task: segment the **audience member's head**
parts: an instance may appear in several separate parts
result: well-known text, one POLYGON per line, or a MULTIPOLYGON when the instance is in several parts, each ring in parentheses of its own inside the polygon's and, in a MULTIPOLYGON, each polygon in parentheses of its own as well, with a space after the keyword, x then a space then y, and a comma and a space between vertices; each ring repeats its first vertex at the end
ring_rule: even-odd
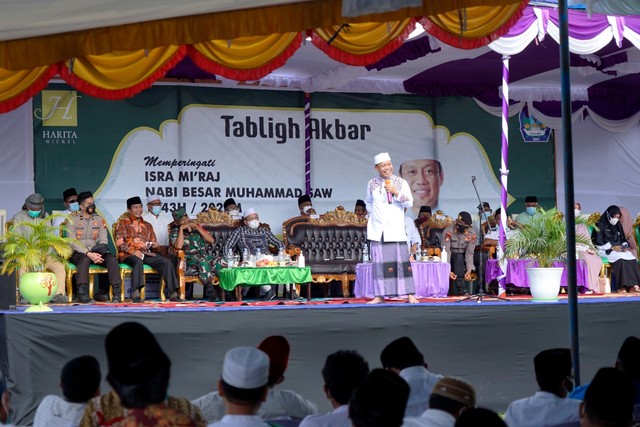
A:
POLYGON ((218 385, 219 394, 224 399, 226 404, 239 408, 246 414, 254 414, 266 398, 268 389, 269 369, 269 358, 263 351, 252 347, 237 347, 227 351, 224 359, 222 373, 218 385))
POLYGON ((354 212, 357 216, 362 217, 366 215, 366 205, 364 201, 360 199, 358 199, 355 204, 354 211, 354 212))
POLYGON ((630 376, 633 381, 640 382, 640 367, 637 365, 640 360, 640 339, 634 336, 628 336, 623 343, 619 351, 616 363, 616 367, 630 376))
POLYGON ((476 404, 476 395, 473 386, 465 381, 454 377, 443 377, 435 384, 429 399, 429 409, 438 409, 446 412, 457 418, 461 413, 470 408, 474 408, 476 404))
POLYGON ((61 372, 60 382, 64 398, 69 402, 76 403, 85 403, 92 398, 98 396, 100 391, 101 373, 100 367, 96 358, 92 356, 86 355, 71 360, 64 365, 61 372))
POLYGON ((564 398, 573 388, 572 375, 572 367, 571 354, 570 349, 560 348, 545 350, 537 354, 534 358, 534 366, 536 378, 541 391, 552 393, 564 398))
POLYGON ((470 409, 463 411, 456 421, 455 423, 455 427, 507 427, 507 425, 497 413, 489 409, 483 408, 470 408, 470 409))
POLYGON ((402 425, 410 390, 408 384, 398 375, 383 369, 373 369, 354 393, 349 404, 349 416, 354 427, 398 427, 402 425))
POLYGON ((283 336, 269 336, 258 345, 258 349, 262 350, 269 357, 269 373, 268 386, 273 387, 277 384, 281 383, 284 379, 284 374, 288 365, 290 350, 290 345, 287 339, 283 336))
POLYGON ((380 354, 380 358, 383 368, 388 369, 394 369, 400 371, 406 368, 414 366, 423 366, 425 362, 423 355, 418 349, 410 338, 406 337, 402 337, 393 341, 384 348, 380 354))
POLYGON ((324 381, 324 388, 328 398, 334 401, 338 406, 347 404, 351 398, 352 394, 362 383, 369 373, 369 366, 367 362, 357 351, 342 350, 329 355, 326 360, 322 370, 322 374, 324 381))
POLYGON ((144 326, 135 322, 125 322, 112 329, 106 337, 105 344, 108 363, 108 371, 107 380, 119 396, 123 405, 128 408, 141 408, 164 401, 167 394, 171 362, 159 345, 152 333, 144 326))
POLYGON ((581 426, 588 427, 626 427, 631 426, 635 393, 635 388, 628 375, 615 368, 601 368, 596 374, 586 391, 585 396, 580 408, 581 426))

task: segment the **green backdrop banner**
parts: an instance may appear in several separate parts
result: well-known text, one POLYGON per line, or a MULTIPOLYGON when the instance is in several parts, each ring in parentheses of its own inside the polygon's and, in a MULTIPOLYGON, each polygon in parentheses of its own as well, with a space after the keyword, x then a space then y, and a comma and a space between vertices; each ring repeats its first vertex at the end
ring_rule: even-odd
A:
MULTIPOLYGON (((120 101, 107 101, 85 96, 61 84, 52 84, 34 99, 35 189, 46 197, 48 209, 62 209, 61 192, 68 187, 94 191, 99 212, 111 223, 126 209, 125 200, 132 196, 160 195, 166 212, 184 206, 191 215, 210 207, 219 208, 227 197, 232 197, 245 209, 253 206, 277 233, 283 221, 297 214, 297 198, 305 189, 304 96, 301 92, 178 86, 156 86, 131 99, 120 101)), ((432 98, 362 94, 314 93, 311 97, 311 182, 313 203, 319 214, 340 205, 351 211, 357 198, 364 198, 367 181, 375 176, 372 157, 383 150, 390 153, 397 173, 409 181, 414 197, 413 216, 425 203, 454 217, 461 209, 476 213, 477 199, 470 179, 476 175, 479 195, 494 208, 499 204, 500 120, 483 111, 470 98, 432 98)), ((525 195, 536 194, 544 206, 555 205, 553 142, 530 144, 523 143, 517 117, 510 121, 509 193, 516 202, 512 213, 523 211, 522 201, 525 195)))

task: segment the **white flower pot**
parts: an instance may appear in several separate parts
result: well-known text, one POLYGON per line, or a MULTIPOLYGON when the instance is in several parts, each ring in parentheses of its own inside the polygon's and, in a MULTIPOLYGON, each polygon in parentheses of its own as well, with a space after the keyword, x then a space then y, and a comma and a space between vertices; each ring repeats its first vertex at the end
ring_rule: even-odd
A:
POLYGON ((534 301, 557 301, 560 290, 561 279, 564 268, 558 267, 544 268, 530 267, 526 269, 529 282, 531 295, 534 301))

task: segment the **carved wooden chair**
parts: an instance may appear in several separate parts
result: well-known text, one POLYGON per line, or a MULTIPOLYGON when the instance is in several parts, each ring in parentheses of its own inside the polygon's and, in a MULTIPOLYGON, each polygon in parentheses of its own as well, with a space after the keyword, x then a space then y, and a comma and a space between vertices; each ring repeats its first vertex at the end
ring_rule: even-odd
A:
MULTIPOLYGON (((164 278, 158 272, 148 265, 144 263, 143 268, 143 279, 146 284, 146 274, 155 274, 160 275, 161 279, 160 293, 160 297, 161 301, 165 301, 165 296, 164 292, 166 285, 164 278)), ((132 268, 128 264, 124 263, 119 263, 120 270, 121 286, 122 292, 121 297, 124 302, 124 280, 126 275, 132 273, 132 268)), ((113 223, 112 228, 112 233, 115 241, 116 237, 116 231, 121 220, 129 217, 129 212, 125 212, 113 223)), ((141 289, 141 299, 144 300, 146 286, 141 289)), ((117 248, 117 241, 116 246, 117 248)))
MULTIPOLYGON (((215 240, 209 249, 215 258, 222 257, 223 248, 224 242, 236 228, 242 224, 242 221, 235 221, 228 213, 218 211, 214 209, 211 209, 197 214, 196 221, 204 228, 211 233, 215 240)), ((189 268, 186 263, 184 250, 175 248, 170 242, 170 250, 179 258, 178 267, 178 277, 181 294, 181 298, 185 298, 186 283, 198 283, 204 285, 201 281, 197 271, 189 268)), ((219 280, 217 276, 214 277, 214 285, 219 285, 219 280)), ((170 224, 169 229, 169 236, 172 230, 170 224)), ((225 300, 224 293, 222 293, 223 302, 225 300)))

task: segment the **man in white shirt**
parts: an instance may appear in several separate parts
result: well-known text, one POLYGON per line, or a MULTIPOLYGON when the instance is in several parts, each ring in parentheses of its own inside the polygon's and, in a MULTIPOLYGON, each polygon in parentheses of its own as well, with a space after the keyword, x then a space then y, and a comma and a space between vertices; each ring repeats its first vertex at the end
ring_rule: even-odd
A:
POLYGON ((381 351, 380 358, 383 368, 387 369, 399 375, 407 382, 410 388, 410 393, 405 414, 406 417, 416 417, 420 415, 428 408, 428 404, 431 393, 434 386, 443 376, 434 374, 427 370, 423 354, 418 349, 410 338, 406 337, 400 337, 389 344, 381 351))
POLYGON ((466 410, 475 407, 476 403, 476 395, 473 386, 465 381, 454 377, 442 377, 434 386, 429 401, 429 408, 420 417, 405 417, 403 427, 454 427, 457 418, 466 410))
POLYGON ((533 396, 515 401, 510 404, 505 414, 505 421, 509 427, 542 427, 571 422, 579 421, 579 413, 580 401, 566 397, 573 387, 571 356, 570 349, 557 348, 543 351, 536 355, 534 359, 535 374, 540 390, 533 396))
POLYGON ((374 157, 374 163, 378 176, 368 182, 365 203, 370 216, 367 225, 367 238, 370 243, 375 298, 368 304, 377 304, 384 303, 384 296, 407 296, 409 303, 419 303, 415 295, 415 288, 410 267, 409 254, 407 248, 407 235, 405 229, 405 208, 411 208, 413 199, 409 185, 404 179, 393 174, 393 167, 389 153, 380 153, 374 157))
POLYGON ((144 212, 142 216, 144 220, 152 225, 156 236, 156 240, 159 246, 158 252, 162 254, 167 254, 168 252, 169 239, 168 228, 169 224, 173 222, 171 215, 162 211, 162 203, 159 196, 154 195, 147 197, 147 205, 148 211, 144 212))
POLYGON ((98 361, 92 356, 81 356, 70 361, 64 365, 61 372, 60 385, 62 389, 63 397, 52 395, 45 396, 37 408, 33 425, 35 427, 66 427, 79 425, 88 401, 93 398, 100 395, 100 389, 101 373, 98 361))
MULTIPOLYGON (((484 235, 483 244, 489 246, 497 246, 499 243, 499 230, 501 218, 501 210, 499 207, 494 213, 494 217, 497 225, 495 229, 493 229, 488 233, 484 235)), ((507 228, 505 231, 505 236, 507 240, 516 232, 516 225, 507 215, 507 228)))
MULTIPOLYGON (((273 419, 282 418, 300 420, 309 415, 319 413, 316 405, 292 390, 276 388, 276 385, 283 383, 285 378, 284 374, 288 365, 290 345, 284 336, 269 336, 257 346, 269 357, 269 380, 268 387, 269 391, 266 400, 259 409, 258 414, 262 419, 273 419)), ((212 392, 191 402, 200 408, 207 422, 211 423, 219 420, 223 417, 225 412, 224 402, 219 392, 212 392)))
POLYGON ((351 427, 351 422, 348 415, 349 407, 349 402, 353 393, 362 383, 369 373, 369 366, 365 359, 355 351, 343 350, 328 355, 322 370, 325 394, 334 409, 329 413, 321 415, 309 415, 301 423, 299 427, 351 427))
POLYGON ((421 246, 422 240, 419 232, 413 220, 409 216, 405 216, 405 228, 407 236, 407 245, 410 255, 411 260, 416 260, 416 254, 421 246))
POLYGON ((218 383, 218 393, 223 398, 225 407, 225 415, 220 421, 210 424, 209 427, 225 426, 270 427, 267 423, 263 421, 257 413, 260 407, 267 397, 268 391, 269 361, 268 356, 259 349, 251 347, 236 347, 227 352, 224 359, 221 377, 218 383))

